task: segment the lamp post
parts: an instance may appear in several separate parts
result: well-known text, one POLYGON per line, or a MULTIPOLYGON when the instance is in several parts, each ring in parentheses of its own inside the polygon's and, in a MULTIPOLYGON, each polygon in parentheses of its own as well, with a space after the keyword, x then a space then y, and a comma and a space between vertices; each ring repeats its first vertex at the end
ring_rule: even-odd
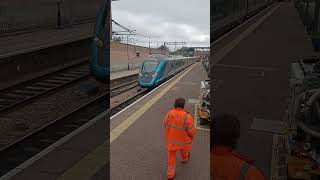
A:
MULTIPOLYGON (((112 39, 112 21, 110 20, 110 36, 111 38, 109 39, 112 39)), ((110 9, 110 19, 113 19, 112 18, 112 6, 110 9)), ((111 0, 114 1, 121 1, 119 0, 111 0)))
POLYGON ((246 16, 248 16, 248 9, 249 11, 248 7, 249 9, 249 4, 248 0, 246 0, 246 16))
POLYGON ((129 49, 128 36, 130 35, 127 35, 127 50, 128 64, 128 71, 130 69, 129 66, 129 60, 130 62, 129 53, 129 49))
POLYGON ((151 54, 150 41, 150 35, 149 38, 149 54, 151 54))
POLYGON ((73 25, 73 1, 72 0, 68 0, 70 1, 70 20, 69 24, 70 22, 70 27, 74 26, 73 25))
POLYGON ((314 32, 318 32, 318 28, 319 14, 320 3, 319 0, 315 0, 316 5, 315 6, 315 10, 314 25, 314 31, 313 29, 314 32))
POLYGON ((58 3, 57 6, 58 10, 57 8, 57 28, 60 29, 61 27, 61 20, 62 22, 61 15, 61 1, 56 2, 58 3))

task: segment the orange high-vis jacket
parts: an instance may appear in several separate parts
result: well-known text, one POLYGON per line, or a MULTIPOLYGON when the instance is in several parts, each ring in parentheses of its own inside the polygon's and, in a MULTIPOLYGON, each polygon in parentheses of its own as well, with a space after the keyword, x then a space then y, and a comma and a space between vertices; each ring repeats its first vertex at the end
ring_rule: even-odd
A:
POLYGON ((175 109, 170 110, 165 117, 164 122, 165 131, 166 145, 169 151, 175 151, 173 150, 183 149, 188 150, 192 148, 192 141, 194 136, 196 132, 193 119, 192 116, 183 109, 179 108, 175 108, 175 109))
POLYGON ((211 180, 264 180, 263 176, 258 169, 251 165, 249 161, 244 158, 239 154, 227 147, 223 146, 216 146, 218 147, 214 147, 210 154, 210 174, 211 180))

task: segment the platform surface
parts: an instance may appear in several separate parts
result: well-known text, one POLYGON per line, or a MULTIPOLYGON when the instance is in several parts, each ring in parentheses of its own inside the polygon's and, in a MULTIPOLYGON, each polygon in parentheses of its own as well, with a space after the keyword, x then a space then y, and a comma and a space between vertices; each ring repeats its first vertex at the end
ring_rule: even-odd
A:
MULTIPOLYGON (((111 132, 110 171, 112 180, 135 179, 150 179, 157 180, 166 179, 167 157, 167 153, 164 142, 164 135, 163 118, 170 108, 172 108, 175 98, 181 97, 186 98, 186 108, 193 116, 195 113, 195 100, 199 99, 200 87, 200 81, 206 79, 206 73, 201 63, 198 63, 183 77, 179 81, 175 82, 179 76, 176 77, 128 109, 111 120, 111 132), (132 125, 123 131, 117 138, 113 140, 113 132, 123 123, 135 119, 132 125), (140 117, 137 117, 137 113, 140 113, 140 117)), ((176 180, 183 179, 187 180, 202 179, 200 180, 210 179, 209 168, 209 131, 203 130, 198 130, 195 138, 191 152, 191 158, 188 164, 181 164, 179 154, 177 158, 176 180)))
POLYGON ((130 70, 124 70, 112 72, 111 71, 110 80, 112 80, 124 77, 129 76, 136 74, 140 73, 139 72, 139 69, 134 69, 130 70))
POLYGON ((270 176, 272 149, 272 134, 249 129, 254 118, 268 120, 283 121, 288 101, 289 91, 289 86, 290 64, 302 57, 307 56, 314 55, 311 45, 311 42, 300 20, 297 12, 292 3, 280 3, 279 7, 247 36, 239 43, 215 65, 213 70, 216 84, 215 90, 213 96, 214 100, 215 114, 223 112, 235 113, 240 118, 241 124, 241 133, 238 145, 238 150, 243 154, 255 160, 255 164, 262 172, 267 180, 270 176))
POLYGON ((51 29, 37 30, 29 32, 11 35, 0 37, 0 59, 7 57, 37 50, 42 49, 47 47, 51 47, 59 44, 63 44, 67 42, 72 42, 78 40, 92 37, 95 23, 84 23, 86 24, 75 25, 71 28, 55 29, 51 29))

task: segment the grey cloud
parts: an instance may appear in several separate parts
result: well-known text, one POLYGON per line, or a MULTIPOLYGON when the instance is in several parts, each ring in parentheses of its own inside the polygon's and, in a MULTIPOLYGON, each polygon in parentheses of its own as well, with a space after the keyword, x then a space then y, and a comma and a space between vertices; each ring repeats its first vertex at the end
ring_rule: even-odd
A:
POLYGON ((197 46, 201 45, 204 46, 208 46, 210 40, 209 36, 210 32, 210 25, 209 20, 210 16, 210 4, 209 0, 164 0, 160 1, 150 0, 121 0, 113 2, 112 7, 112 11, 113 19, 124 25, 135 29, 139 32, 150 34, 157 37, 152 38, 159 41, 186 41, 190 43, 187 45, 197 46))

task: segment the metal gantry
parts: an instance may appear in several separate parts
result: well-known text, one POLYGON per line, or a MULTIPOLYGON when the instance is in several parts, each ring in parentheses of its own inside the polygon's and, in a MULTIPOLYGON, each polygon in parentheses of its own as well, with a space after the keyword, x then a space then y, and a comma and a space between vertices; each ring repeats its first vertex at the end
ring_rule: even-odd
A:
POLYGON ((181 45, 182 46, 187 44, 187 43, 183 41, 180 42, 174 41, 170 42, 164 42, 164 47, 166 47, 166 45, 174 45, 174 51, 176 51, 176 49, 177 45, 181 45))

